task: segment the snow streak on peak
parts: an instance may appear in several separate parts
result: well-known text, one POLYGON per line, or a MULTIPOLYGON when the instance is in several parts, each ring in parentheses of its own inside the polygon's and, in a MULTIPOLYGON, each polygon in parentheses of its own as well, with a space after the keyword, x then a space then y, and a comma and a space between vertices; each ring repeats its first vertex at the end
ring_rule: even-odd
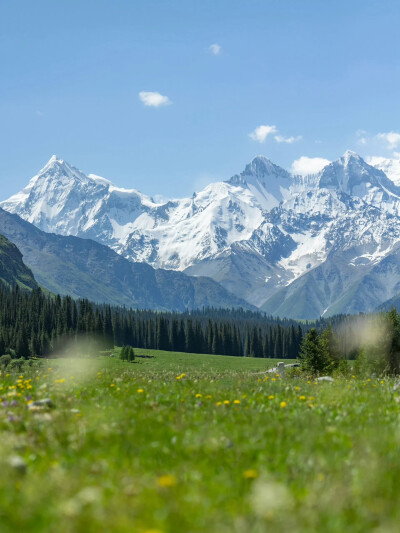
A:
POLYGON ((357 154, 351 151, 347 151, 342 157, 326 166, 318 175, 318 184, 320 188, 333 189, 346 194, 367 200, 371 203, 379 203, 389 201, 395 197, 397 201, 400 196, 400 190, 387 177, 382 171, 370 165, 357 154))
POLYGON ((248 164, 240 175, 233 176, 228 182, 229 184, 249 189, 263 209, 269 210, 278 205, 288 194, 289 189, 292 183, 290 174, 284 169, 276 165, 264 156, 257 156, 248 164))

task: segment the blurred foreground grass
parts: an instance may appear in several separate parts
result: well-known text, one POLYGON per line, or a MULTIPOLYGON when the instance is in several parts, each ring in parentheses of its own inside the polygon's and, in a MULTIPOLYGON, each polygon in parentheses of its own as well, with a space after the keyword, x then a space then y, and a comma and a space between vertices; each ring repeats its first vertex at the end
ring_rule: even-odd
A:
POLYGON ((21 374, 1 374, 0 379, 0 532, 50 532, 227 533, 298 532, 396 532, 400 517, 400 431, 399 404, 392 392, 393 380, 362 380, 351 378, 323 384, 260 374, 273 360, 248 359, 137 350, 137 354, 149 357, 125 364, 116 358, 44 360, 24 369, 21 374), (55 406, 49 407, 31 403, 48 397, 55 406))

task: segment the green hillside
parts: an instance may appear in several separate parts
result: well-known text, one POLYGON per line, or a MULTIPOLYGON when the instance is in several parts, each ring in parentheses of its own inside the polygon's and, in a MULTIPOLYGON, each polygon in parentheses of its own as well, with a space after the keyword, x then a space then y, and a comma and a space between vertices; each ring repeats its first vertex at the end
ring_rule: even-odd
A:
POLYGON ((0 234, 0 281, 9 286, 17 285, 24 289, 32 290, 38 286, 30 269, 24 264, 22 255, 18 248, 5 237, 0 234))

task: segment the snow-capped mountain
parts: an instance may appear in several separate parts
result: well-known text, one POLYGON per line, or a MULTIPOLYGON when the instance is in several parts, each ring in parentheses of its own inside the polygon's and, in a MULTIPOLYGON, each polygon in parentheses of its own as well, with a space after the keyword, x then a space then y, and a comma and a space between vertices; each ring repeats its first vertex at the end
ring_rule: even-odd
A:
POLYGON ((17 214, 45 231, 94 239, 110 247, 132 261, 149 263, 154 267, 185 271, 191 275, 209 276, 220 283, 228 290, 271 313, 302 318, 311 318, 338 312, 370 311, 392 296, 392 292, 400 289, 400 266, 398 273, 396 260, 400 239, 400 189, 381 169, 369 164, 356 154, 350 151, 311 177, 294 176, 262 156, 254 158, 241 173, 226 181, 213 183, 191 197, 159 203, 135 190, 119 189, 107 180, 93 175, 87 176, 64 161, 55 157, 32 179, 24 190, 0 204, 4 209, 17 214), (391 266, 390 282, 385 286, 382 280, 385 264, 391 266), (379 277, 376 288, 371 287, 379 277))
POLYGON ((394 159, 374 156, 367 158, 367 162, 371 165, 378 169, 382 171, 386 174, 388 178, 398 186, 400 186, 400 158, 394 159))

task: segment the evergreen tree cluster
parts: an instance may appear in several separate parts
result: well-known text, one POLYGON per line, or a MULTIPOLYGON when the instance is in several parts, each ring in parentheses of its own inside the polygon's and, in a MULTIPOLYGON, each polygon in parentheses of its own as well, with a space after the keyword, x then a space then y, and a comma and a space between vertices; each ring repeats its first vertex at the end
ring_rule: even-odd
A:
POLYGON ((308 331, 301 346, 300 354, 301 366, 304 371, 310 374, 314 375, 318 374, 329 373, 338 368, 342 359, 339 349, 337 337, 329 323, 325 330, 319 333, 315 327, 308 331))
POLYGON ((197 353, 208 353, 238 356, 293 358, 298 356, 305 327, 290 321, 285 321, 242 310, 228 310, 206 309, 193 312, 178 313, 135 310, 105 305, 96 305, 85 299, 77 301, 68 296, 63 297, 45 294, 39 287, 28 294, 17 287, 10 289, 0 284, 0 355, 8 353, 15 357, 45 356, 51 354, 63 354, 69 346, 69 351, 79 350, 94 353, 102 350, 113 349, 113 345, 197 353))
POLYGON ((120 354, 120 358, 125 361, 131 362, 135 360, 135 356, 134 349, 130 346, 126 345, 122 347, 120 354))

